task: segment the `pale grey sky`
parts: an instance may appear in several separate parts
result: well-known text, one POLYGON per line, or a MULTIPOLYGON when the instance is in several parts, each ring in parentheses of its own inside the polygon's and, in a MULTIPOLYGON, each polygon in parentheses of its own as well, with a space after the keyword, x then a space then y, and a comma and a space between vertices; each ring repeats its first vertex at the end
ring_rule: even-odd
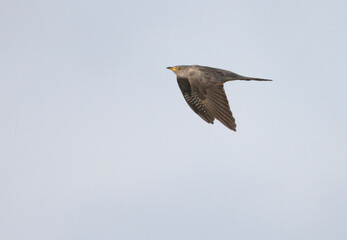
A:
POLYGON ((347 61, 347 1, 126 1, 83 1, 1 0, 0 5, 0 129, 0 239, 113 239, 136 240, 219 239, 314 240, 325 239, 334 240, 347 239, 347 152, 346 148, 347 96, 346 91, 347 61), (165 68, 176 64, 200 64, 226 69, 248 76, 271 78, 275 82, 229 82, 224 86, 238 126, 236 134, 217 122, 210 126, 192 112, 181 95, 174 74, 165 68))

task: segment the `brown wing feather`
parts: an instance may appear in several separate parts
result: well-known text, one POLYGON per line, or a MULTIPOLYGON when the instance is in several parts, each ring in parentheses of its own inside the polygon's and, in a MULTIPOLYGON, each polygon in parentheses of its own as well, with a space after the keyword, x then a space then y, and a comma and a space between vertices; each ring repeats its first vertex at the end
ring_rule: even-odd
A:
POLYGON ((235 120, 230 109, 229 103, 224 90, 223 85, 214 85, 207 88, 205 98, 206 96, 205 104, 208 109, 213 115, 216 118, 223 124, 230 129, 234 131, 236 131, 236 125, 235 120))
POLYGON ((213 123, 215 118, 219 120, 223 124, 231 130, 236 131, 236 125, 235 120, 230 109, 229 103, 227 98, 222 84, 212 84, 210 83, 204 84, 204 82, 198 82, 194 79, 189 80, 181 78, 177 78, 178 84, 186 101, 193 111, 199 115, 204 120, 209 123, 213 123))
POLYGON ((197 114, 204 120, 208 123, 212 123, 213 125, 214 120, 213 116, 206 107, 203 100, 201 100, 196 92, 192 89, 188 79, 178 78, 177 77, 177 81, 183 95, 186 101, 193 111, 197 114))

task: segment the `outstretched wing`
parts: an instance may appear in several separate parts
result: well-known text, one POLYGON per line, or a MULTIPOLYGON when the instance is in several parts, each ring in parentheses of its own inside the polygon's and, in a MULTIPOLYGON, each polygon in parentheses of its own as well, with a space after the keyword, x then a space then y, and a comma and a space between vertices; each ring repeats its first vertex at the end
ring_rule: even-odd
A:
POLYGON ((206 93, 205 98, 206 98, 205 103, 206 108, 211 112, 211 114, 223 124, 230 129, 234 131, 236 131, 236 125, 235 120, 230 109, 230 107, 223 86, 223 84, 215 84, 206 89, 206 93))
POLYGON ((196 77, 194 75, 189 77, 188 82, 190 86, 192 92, 195 92, 197 97, 203 104, 208 113, 214 118, 218 119, 219 121, 231 130, 236 131, 236 125, 235 120, 233 116, 223 87, 223 83, 217 78, 213 75, 208 75, 196 77))
POLYGON ((204 120, 208 123, 212 123, 213 125, 214 120, 213 116, 206 107, 204 101, 205 100, 200 99, 197 93, 192 89, 188 79, 182 78, 177 78, 177 81, 181 91, 186 101, 193 111, 197 114, 204 120))

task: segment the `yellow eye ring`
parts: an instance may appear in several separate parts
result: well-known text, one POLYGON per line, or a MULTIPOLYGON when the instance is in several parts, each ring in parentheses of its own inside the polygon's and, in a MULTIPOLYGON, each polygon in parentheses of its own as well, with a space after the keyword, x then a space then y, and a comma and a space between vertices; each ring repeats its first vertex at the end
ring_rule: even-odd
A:
POLYGON ((178 67, 175 69, 179 70, 182 68, 178 67))

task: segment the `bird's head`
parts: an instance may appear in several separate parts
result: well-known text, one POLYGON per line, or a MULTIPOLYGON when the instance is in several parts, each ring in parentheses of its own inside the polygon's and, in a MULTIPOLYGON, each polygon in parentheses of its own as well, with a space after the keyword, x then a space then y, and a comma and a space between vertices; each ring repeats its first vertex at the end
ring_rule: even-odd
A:
POLYGON ((169 69, 173 71, 178 77, 183 78, 187 78, 188 76, 189 67, 187 66, 182 65, 178 65, 178 66, 171 67, 167 67, 167 69, 169 69))

